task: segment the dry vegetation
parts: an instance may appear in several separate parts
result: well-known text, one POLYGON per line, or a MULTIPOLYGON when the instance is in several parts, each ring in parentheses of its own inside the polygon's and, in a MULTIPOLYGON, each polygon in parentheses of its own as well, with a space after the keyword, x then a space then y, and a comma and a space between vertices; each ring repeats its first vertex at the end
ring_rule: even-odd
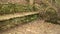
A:
POLYGON ((5 14, 6 15, 18 13, 29 12, 33 12, 31 11, 36 12, 34 11, 39 12, 37 11, 41 12, 39 13, 36 15, 37 14, 25 16, 21 17, 11 18, 13 19, 4 20, 0 21, 1 26, 0 24, 0 30, 2 30, 10 28, 22 23, 26 23, 37 19, 38 18, 45 20, 47 22, 55 23, 56 25, 56 23, 60 24, 59 20, 60 22, 60 18, 58 18, 58 8, 57 10, 56 6, 54 6, 55 4, 54 3, 56 2, 54 1, 55 2, 51 2, 47 0, 41 0, 39 3, 38 0, 36 1, 38 2, 31 0, 33 1, 29 0, 30 1, 26 0, 27 2, 27 4, 23 4, 25 5, 14 3, 15 4, 11 3, 5 4, 0 4, 0 15, 4 16, 3 15, 5 14), (53 6, 52 4, 53 4, 54 4, 53 6), (37 9, 37 7, 38 7, 38 8, 37 9))

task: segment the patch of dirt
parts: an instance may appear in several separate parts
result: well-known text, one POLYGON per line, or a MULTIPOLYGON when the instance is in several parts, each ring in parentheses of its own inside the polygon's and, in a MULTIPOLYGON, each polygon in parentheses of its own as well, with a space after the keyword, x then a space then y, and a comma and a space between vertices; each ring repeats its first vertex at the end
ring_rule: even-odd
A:
POLYGON ((42 20, 35 20, 35 21, 25 24, 21 26, 19 26, 13 29, 0 33, 1 34, 60 34, 60 25, 58 25, 50 23, 45 22, 42 20))

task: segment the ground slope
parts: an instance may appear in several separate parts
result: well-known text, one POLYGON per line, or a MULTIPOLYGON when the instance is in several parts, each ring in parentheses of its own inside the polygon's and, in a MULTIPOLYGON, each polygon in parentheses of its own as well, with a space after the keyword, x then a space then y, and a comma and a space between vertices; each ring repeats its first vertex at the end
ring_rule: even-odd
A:
POLYGON ((35 21, 22 25, 19 26, 10 30, 8 30, 4 32, 0 33, 1 34, 60 34, 60 25, 58 25, 54 24, 45 22, 42 20, 35 20, 35 21))

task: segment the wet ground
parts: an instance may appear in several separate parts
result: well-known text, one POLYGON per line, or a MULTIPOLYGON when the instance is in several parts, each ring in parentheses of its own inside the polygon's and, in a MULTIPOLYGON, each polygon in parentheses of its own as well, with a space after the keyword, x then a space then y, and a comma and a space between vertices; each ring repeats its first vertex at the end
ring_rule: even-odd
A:
POLYGON ((33 21, 29 23, 16 27, 6 31, 1 33, 0 34, 60 34, 60 25, 49 23, 45 22, 42 20, 37 20, 33 21))

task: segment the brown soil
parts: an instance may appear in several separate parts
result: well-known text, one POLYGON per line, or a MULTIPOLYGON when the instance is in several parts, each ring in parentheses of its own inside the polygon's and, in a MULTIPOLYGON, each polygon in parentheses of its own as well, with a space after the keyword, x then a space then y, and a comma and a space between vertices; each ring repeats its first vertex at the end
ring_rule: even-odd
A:
POLYGON ((45 22, 42 20, 35 20, 35 21, 25 24, 21 26, 19 26, 10 30, 0 33, 1 34, 60 34, 60 25, 49 23, 45 22))

